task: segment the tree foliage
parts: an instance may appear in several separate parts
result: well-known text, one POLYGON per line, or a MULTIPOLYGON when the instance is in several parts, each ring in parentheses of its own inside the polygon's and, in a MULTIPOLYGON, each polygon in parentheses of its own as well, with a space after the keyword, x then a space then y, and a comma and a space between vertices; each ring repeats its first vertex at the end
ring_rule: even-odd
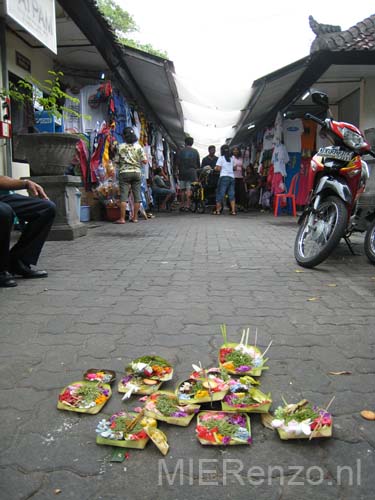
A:
POLYGON ((166 59, 168 57, 166 52, 156 49, 150 44, 142 44, 128 36, 139 31, 138 27, 133 16, 123 9, 113 0, 96 0, 99 9, 111 26, 115 32, 119 42, 123 44, 143 51, 166 59))

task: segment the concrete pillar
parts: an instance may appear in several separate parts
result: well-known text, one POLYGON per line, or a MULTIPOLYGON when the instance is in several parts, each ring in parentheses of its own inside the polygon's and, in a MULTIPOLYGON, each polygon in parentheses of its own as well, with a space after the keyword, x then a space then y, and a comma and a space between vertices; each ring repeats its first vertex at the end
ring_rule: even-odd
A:
POLYGON ((77 204, 78 192, 80 197, 79 187, 81 186, 81 178, 77 176, 65 175, 52 175, 50 176, 33 176, 31 179, 42 186, 51 200, 56 204, 57 210, 56 217, 48 239, 53 241, 66 240, 72 240, 76 238, 87 234, 87 227, 80 222, 77 210, 77 204))

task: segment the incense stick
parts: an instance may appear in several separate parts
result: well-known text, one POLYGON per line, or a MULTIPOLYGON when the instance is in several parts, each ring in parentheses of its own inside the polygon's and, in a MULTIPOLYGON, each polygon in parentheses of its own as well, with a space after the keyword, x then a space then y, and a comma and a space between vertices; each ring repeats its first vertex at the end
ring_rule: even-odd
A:
POLYGON ((262 356, 263 358, 271 346, 273 342, 273 340, 271 340, 268 346, 264 352, 263 352, 262 356))

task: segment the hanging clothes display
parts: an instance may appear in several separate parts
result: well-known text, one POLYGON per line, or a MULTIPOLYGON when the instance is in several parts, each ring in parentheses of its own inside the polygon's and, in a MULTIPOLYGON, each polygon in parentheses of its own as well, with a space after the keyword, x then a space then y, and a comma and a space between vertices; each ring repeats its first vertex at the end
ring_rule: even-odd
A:
POLYGON ((304 130, 302 121, 299 117, 295 119, 290 119, 284 120, 283 125, 283 133, 284 143, 289 153, 301 153, 301 137, 304 130))
POLYGON ((287 166, 287 176, 285 180, 286 187, 286 191, 288 191, 292 179, 295 174, 299 172, 301 163, 301 153, 292 152, 294 153, 289 153, 289 162, 287 166))
POLYGON ((80 92, 80 97, 82 113, 81 122, 81 132, 91 132, 98 128, 97 123, 102 123, 103 120, 107 120, 109 113, 109 109, 108 105, 109 101, 109 97, 102 94, 98 85, 89 85, 82 88, 80 92))
POLYGON ((272 162, 274 166, 274 172, 282 174, 283 177, 286 177, 286 165, 289 161, 289 157, 286 146, 282 143, 280 143, 275 145, 273 152, 272 158, 272 162))
POLYGON ((114 109, 114 113, 113 117, 115 122, 115 129, 114 134, 116 139, 118 143, 122 142, 122 136, 124 128, 132 126, 132 116, 131 109, 127 102, 125 98, 118 89, 114 89, 113 93, 114 109))
POLYGON ((306 205, 309 193, 308 188, 308 178, 309 170, 311 162, 311 157, 305 157, 301 159, 300 171, 299 174, 298 189, 296 197, 296 204, 302 206, 306 205))

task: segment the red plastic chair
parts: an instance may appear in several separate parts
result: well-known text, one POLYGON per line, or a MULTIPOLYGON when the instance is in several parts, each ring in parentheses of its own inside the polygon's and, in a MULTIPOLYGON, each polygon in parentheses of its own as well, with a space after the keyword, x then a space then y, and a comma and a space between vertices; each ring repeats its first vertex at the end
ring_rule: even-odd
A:
POLYGON ((281 198, 287 199, 291 199, 292 203, 292 213, 295 218, 296 216, 296 202, 295 198, 296 194, 298 178, 299 178, 299 174, 298 173, 293 176, 289 189, 288 193, 276 194, 274 197, 274 216, 277 217, 278 215, 279 206, 281 198))

